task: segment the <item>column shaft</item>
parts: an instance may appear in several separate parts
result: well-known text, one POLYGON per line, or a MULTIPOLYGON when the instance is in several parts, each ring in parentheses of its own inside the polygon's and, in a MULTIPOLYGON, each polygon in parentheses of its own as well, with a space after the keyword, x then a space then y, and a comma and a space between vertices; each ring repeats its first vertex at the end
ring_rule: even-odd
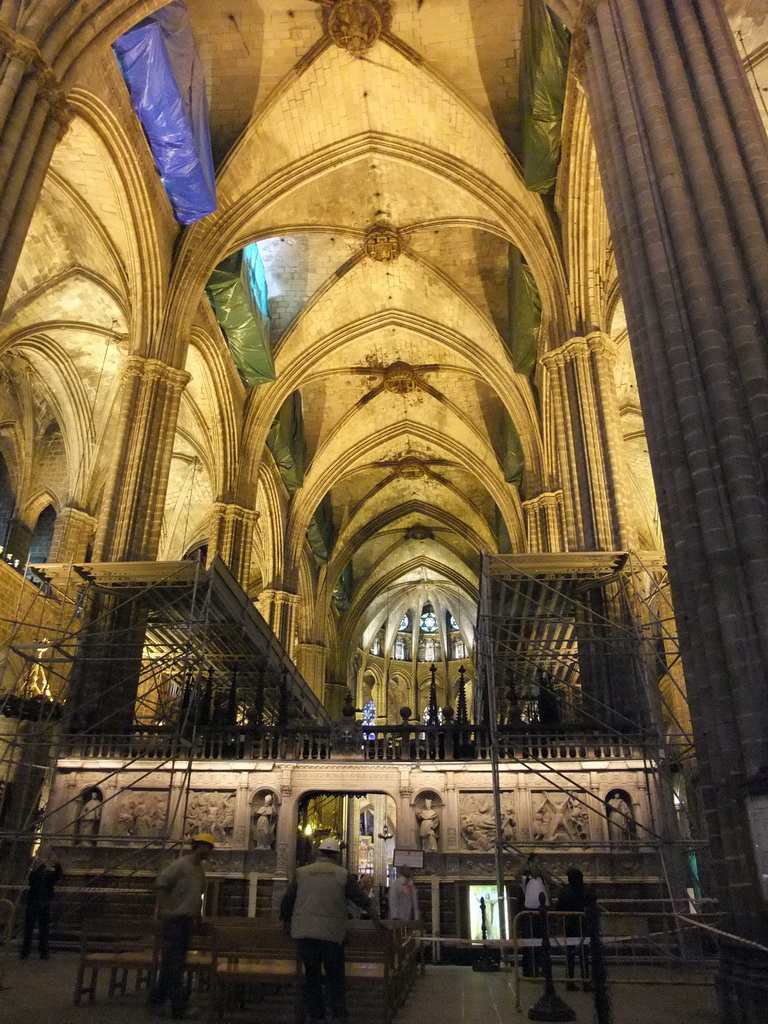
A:
POLYGON ((746 784, 768 760, 768 451, 768 188, 768 144, 719 0, 676 0, 675 5, 637 0, 601 0, 587 26, 586 87, 654 469, 698 751, 714 878, 731 927, 744 934, 766 938, 768 922, 759 889, 746 813, 746 784))
POLYGON ((54 530, 54 534, 48 561, 54 562, 76 562, 85 560, 89 542, 93 536, 97 527, 97 520, 82 510, 72 507, 66 507, 57 515, 54 530))
POLYGON ((246 590, 250 580, 252 562, 254 530, 260 514, 237 504, 217 502, 210 509, 209 558, 217 555, 227 564, 238 581, 246 590))
POLYGON ((102 510, 95 554, 97 560, 140 560, 155 558, 160 536, 166 491, 181 392, 189 379, 189 374, 156 360, 133 356, 126 359, 110 481, 102 510))

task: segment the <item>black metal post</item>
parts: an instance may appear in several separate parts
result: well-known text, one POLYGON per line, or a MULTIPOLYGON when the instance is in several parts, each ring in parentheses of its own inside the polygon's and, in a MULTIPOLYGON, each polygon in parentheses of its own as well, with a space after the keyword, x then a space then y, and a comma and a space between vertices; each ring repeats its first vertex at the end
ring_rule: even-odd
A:
POLYGON ((533 1021, 556 1022, 568 1022, 576 1020, 576 1015, 573 1009, 555 993, 552 977, 551 948, 549 940, 548 917, 544 892, 539 894, 539 921, 542 938, 541 953, 541 961, 545 983, 544 995, 528 1010, 528 1018, 533 1021))
MULTIPOLYGON (((483 951, 473 964, 473 971, 482 972, 498 972, 500 968, 499 961, 483 946, 483 951)), ((481 925, 481 937, 484 942, 487 938, 486 902, 484 897, 480 897, 480 903, 481 925)))
POLYGON ((594 899, 589 899, 585 908, 587 934, 589 938, 592 967, 592 981, 594 988, 595 1024, 612 1024, 612 1007, 610 993, 607 981, 607 973, 602 951, 599 909, 594 899))

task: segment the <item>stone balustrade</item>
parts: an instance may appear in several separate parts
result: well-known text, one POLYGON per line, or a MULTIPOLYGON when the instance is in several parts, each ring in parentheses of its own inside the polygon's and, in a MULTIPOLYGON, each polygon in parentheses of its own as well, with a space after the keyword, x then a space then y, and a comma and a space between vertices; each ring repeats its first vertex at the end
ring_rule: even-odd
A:
MULTIPOLYGON (((491 757, 491 739, 488 727, 447 725, 367 726, 342 724, 334 727, 312 727, 289 729, 242 727, 209 729, 191 738, 180 736, 172 727, 138 728, 129 734, 87 734, 64 736, 61 741, 59 759, 82 758, 103 760, 170 759, 303 762, 332 761, 416 762, 425 761, 489 761, 491 757)), ((585 761, 638 760, 647 756, 643 737, 547 731, 523 732, 501 727, 498 733, 499 761, 585 761)))

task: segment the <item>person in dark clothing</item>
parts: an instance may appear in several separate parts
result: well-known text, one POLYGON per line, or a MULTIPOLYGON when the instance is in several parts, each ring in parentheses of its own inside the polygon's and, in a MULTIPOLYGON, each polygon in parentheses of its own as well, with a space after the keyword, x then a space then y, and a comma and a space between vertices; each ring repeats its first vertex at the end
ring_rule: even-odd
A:
MULTIPOLYGON (((566 990, 575 991, 577 987, 574 979, 576 959, 580 963, 580 971, 584 991, 591 991, 589 949, 585 935, 585 925, 584 918, 568 917, 565 920, 565 934, 567 939, 582 939, 578 944, 568 943, 566 952, 567 977, 566 990)), ((594 902, 594 894, 584 883, 583 873, 577 867, 570 867, 567 872, 567 882, 556 903, 555 910, 559 912, 585 913, 589 904, 594 902)))
POLYGON ((52 851, 34 861, 28 876, 28 887, 26 895, 26 908, 23 937, 20 957, 25 960, 31 951, 35 927, 38 931, 38 946, 41 959, 49 959, 49 934, 51 906, 55 887, 62 875, 62 869, 57 857, 52 851))
POLYGON ((280 906, 280 917, 295 939, 305 970, 304 996, 307 1016, 312 1024, 326 1020, 321 975, 325 969, 334 1022, 346 1022, 344 942, 348 931, 347 905, 348 900, 367 911, 377 928, 384 929, 373 902, 347 870, 337 864, 341 846, 334 838, 321 841, 316 862, 298 869, 296 877, 287 889, 280 906))

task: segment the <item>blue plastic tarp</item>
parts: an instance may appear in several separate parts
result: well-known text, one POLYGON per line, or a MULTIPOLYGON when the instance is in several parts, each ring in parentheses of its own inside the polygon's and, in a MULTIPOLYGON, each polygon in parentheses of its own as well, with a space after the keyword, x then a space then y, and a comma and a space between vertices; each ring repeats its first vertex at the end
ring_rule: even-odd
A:
POLYGON ((217 210, 215 176, 211 148, 207 97, 203 71, 186 6, 179 0, 174 1, 139 22, 115 41, 113 48, 127 84, 132 102, 148 140, 155 164, 171 203, 176 219, 183 224, 191 224, 217 210))

